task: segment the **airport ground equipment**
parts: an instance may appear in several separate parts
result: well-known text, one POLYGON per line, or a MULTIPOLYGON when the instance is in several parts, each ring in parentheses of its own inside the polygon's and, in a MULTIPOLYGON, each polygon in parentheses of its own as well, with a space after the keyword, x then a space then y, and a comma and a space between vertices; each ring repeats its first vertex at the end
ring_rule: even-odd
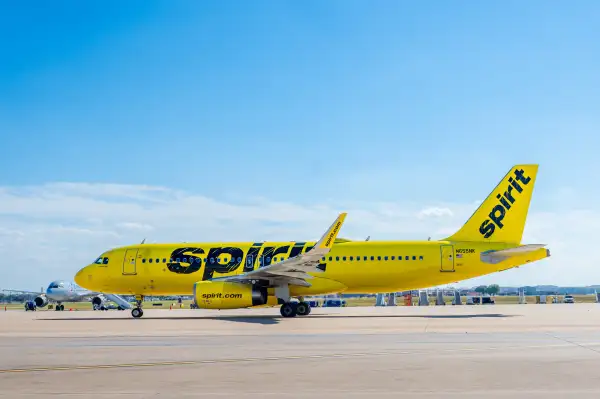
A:
POLYGON ((445 302, 443 296, 443 290, 438 290, 440 289, 436 290, 436 305, 439 306, 445 306, 445 302))
POLYGON ((388 299, 387 306, 397 306, 396 299, 396 293, 394 292, 388 294, 388 299))
POLYGON ((376 305, 374 306, 386 306, 385 299, 385 297, 383 293, 378 293, 376 296, 376 305))
POLYGON ((460 293, 458 290, 455 290, 454 292, 452 304, 455 305, 462 305, 462 303, 460 293))
POLYGON ((426 290, 420 290, 419 293, 419 300, 418 302, 419 306, 429 306, 429 303, 428 294, 426 290))

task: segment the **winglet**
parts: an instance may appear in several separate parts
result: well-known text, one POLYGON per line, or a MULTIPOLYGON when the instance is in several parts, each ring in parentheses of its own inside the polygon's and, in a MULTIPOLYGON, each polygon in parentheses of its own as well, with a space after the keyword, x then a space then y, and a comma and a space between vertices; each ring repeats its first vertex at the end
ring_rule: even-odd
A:
POLYGON ((314 246, 315 249, 331 249, 346 217, 347 213, 343 212, 338 217, 321 238, 314 246))

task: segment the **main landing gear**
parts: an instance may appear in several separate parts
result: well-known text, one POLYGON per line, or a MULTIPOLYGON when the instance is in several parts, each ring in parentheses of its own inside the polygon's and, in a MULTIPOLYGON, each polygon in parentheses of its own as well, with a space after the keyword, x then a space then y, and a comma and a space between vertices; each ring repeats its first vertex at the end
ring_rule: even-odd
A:
POLYGON ((305 316, 309 315, 311 311, 311 308, 309 303, 301 301, 302 302, 287 302, 283 304, 280 309, 281 315, 285 317, 305 316))
POLYGON ((143 302, 143 296, 136 296, 136 307, 132 309, 132 311, 131 313, 134 318, 139 318, 143 316, 142 304, 143 302))
POLYGON ((55 307, 55 311, 64 311, 64 305, 59 302, 57 302, 57 305, 55 307))

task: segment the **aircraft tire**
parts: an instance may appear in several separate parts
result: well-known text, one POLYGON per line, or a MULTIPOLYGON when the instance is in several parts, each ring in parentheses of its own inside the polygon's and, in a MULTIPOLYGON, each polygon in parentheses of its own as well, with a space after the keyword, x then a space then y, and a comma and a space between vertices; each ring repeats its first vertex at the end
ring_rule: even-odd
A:
POLYGON ((305 302, 299 302, 296 307, 297 313, 297 315, 302 316, 306 316, 310 314, 311 310, 310 304, 305 302))
POLYGON ((134 318, 139 318, 143 316, 143 312, 141 308, 134 308, 131 313, 134 318))
POLYGON ((291 317, 295 317, 297 314, 297 305, 294 303, 288 302, 281 305, 280 311, 281 315, 286 318, 291 317))

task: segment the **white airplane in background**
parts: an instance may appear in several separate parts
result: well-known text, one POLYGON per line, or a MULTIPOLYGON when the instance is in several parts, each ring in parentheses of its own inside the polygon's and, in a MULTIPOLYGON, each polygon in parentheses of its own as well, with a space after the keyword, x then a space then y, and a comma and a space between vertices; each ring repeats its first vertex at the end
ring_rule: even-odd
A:
POLYGON ((101 309, 107 301, 111 301, 118 305, 120 309, 131 309, 133 306, 122 297, 117 295, 97 292, 87 290, 80 287, 75 283, 61 280, 57 280, 50 283, 45 293, 31 293, 38 295, 34 300, 37 307, 45 307, 50 301, 58 303, 54 310, 59 311, 64 311, 64 302, 76 302, 91 301, 95 309, 101 309))

